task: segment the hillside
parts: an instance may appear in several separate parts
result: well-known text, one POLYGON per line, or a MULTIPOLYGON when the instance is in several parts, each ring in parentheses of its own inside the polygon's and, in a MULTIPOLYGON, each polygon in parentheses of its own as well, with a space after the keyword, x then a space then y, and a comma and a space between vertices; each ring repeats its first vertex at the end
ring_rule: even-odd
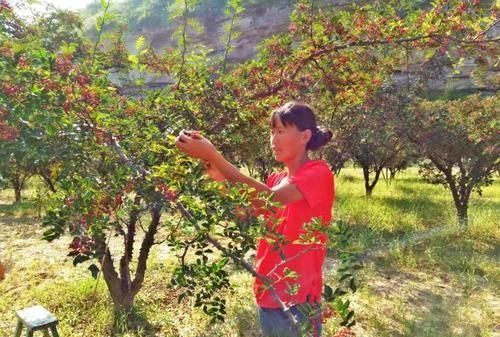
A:
MULTIPOLYGON (((228 56, 228 62, 233 63, 243 62, 255 56, 262 41, 271 36, 287 30, 295 1, 291 0, 248 0, 243 2, 245 9, 235 24, 234 31, 241 33, 232 43, 234 48, 228 56)), ((112 10, 116 15, 118 22, 127 23, 129 31, 127 38, 127 45, 130 51, 134 53, 134 46, 136 39, 140 36, 144 36, 153 48, 159 51, 167 48, 176 46, 176 39, 173 34, 178 23, 169 21, 169 14, 172 10, 173 0, 150 0, 146 1, 132 0, 126 0, 113 3, 112 10)), ((223 55, 225 50, 226 36, 223 26, 231 21, 224 13, 227 0, 200 1, 192 15, 201 25, 202 32, 189 31, 192 38, 190 42, 191 49, 195 50, 201 45, 206 46, 211 50, 210 54, 223 55)), ((487 91, 496 92, 496 88, 476 83, 470 77, 475 68, 475 63, 465 60, 459 69, 448 69, 448 77, 446 81, 437 81, 432 85, 441 92, 446 91, 487 91)), ((100 14, 101 8, 100 1, 88 6, 82 14, 85 21, 86 32, 91 36, 95 36, 95 19, 100 14)), ((369 0, 322 0, 316 2, 318 8, 337 8, 341 10, 347 9, 353 4, 363 4, 374 2, 369 0)), ((410 3, 415 7, 425 7, 428 1, 420 0, 410 3)), ((401 69, 403 74, 396 72, 395 77, 406 81, 405 69, 401 69)), ((160 85, 168 80, 164 78, 147 80, 160 85)), ((497 36, 500 28, 498 24, 489 33, 497 36)), ((482 5, 486 7, 490 5, 491 1, 483 1, 482 5)), ((498 74, 498 68, 489 70, 493 73, 498 74)))

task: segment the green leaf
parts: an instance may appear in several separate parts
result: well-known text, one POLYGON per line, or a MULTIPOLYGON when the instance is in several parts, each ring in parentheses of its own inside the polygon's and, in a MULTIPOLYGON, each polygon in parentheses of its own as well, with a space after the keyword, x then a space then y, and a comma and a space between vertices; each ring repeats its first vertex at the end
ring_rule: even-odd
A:
POLYGON ((139 61, 137 56, 132 54, 131 53, 128 57, 128 61, 135 65, 137 65, 139 61))
POLYGON ((286 267, 283 271, 283 274, 285 278, 297 279, 299 277, 298 273, 290 269, 291 268, 286 267))
POLYGON ((324 291, 323 295, 325 298, 325 299, 327 302, 332 300, 333 298, 333 290, 330 286, 326 285, 324 287, 324 291))
POLYGON ((179 305, 186 296, 186 293, 182 293, 178 296, 178 300, 177 301, 179 305))
POLYGON ((341 323, 342 326, 346 326, 352 318, 354 316, 354 312, 352 311, 350 311, 341 323))
POLYGON ((354 278, 353 277, 350 281, 350 282, 349 286, 352 291, 355 292, 357 291, 357 286, 356 282, 354 278))
POLYGON ((145 37, 141 35, 136 40, 135 45, 135 49, 138 51, 140 51, 143 47, 145 44, 145 37))
POLYGON ((76 265, 84 262, 89 260, 90 258, 89 256, 85 255, 77 255, 73 260, 73 265, 76 266, 76 265))
POLYGON ((348 278, 353 276, 352 274, 348 273, 347 273, 343 275, 339 278, 339 282, 346 280, 348 278))
POLYGON ((91 264, 88 268, 88 271, 89 269, 91 273, 93 278, 96 280, 100 270, 99 269, 95 264, 91 264))

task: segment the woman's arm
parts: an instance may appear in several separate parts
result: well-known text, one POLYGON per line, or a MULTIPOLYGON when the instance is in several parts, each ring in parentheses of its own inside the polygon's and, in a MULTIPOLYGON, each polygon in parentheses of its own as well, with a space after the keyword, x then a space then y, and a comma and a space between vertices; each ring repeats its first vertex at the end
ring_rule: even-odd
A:
MULTIPOLYGON (((182 131, 176 140, 176 146, 190 157, 201 159, 208 162, 212 165, 230 182, 236 183, 239 182, 255 189, 257 193, 264 192, 273 193, 273 201, 278 202, 282 204, 286 204, 298 201, 303 199, 302 194, 295 185, 285 182, 275 187, 271 188, 255 179, 242 173, 239 169, 226 160, 223 155, 219 152, 209 140, 197 133, 191 138, 192 132, 187 132, 182 131)), ((256 207, 263 207, 263 202, 258 200, 256 207)))
POLYGON ((226 179, 218 169, 213 166, 210 162, 204 160, 203 165, 205 169, 205 174, 213 180, 217 182, 221 182, 226 180, 226 179))

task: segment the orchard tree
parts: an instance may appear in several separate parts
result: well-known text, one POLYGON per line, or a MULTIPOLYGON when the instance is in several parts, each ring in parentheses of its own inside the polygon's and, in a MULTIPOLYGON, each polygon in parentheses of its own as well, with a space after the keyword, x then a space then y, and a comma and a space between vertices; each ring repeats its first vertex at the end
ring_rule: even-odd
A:
POLYGON ((347 148, 348 144, 340 140, 340 128, 333 126, 333 136, 331 142, 326 145, 321 151, 324 160, 328 162, 332 171, 337 175, 339 175, 346 162, 349 160, 349 153, 347 148))
MULTIPOLYGON (((45 125, 39 122, 43 119, 44 105, 30 104, 25 105, 27 120, 13 115, 12 111, 19 107, 26 98, 22 96, 22 87, 33 80, 43 77, 40 85, 34 87, 35 97, 45 91, 52 89, 57 85, 37 63, 31 64, 34 59, 30 58, 30 54, 42 53, 41 58, 45 57, 44 53, 73 49, 78 53, 78 46, 82 45, 82 40, 76 32, 80 27, 78 18, 74 13, 62 11, 52 12, 39 20, 30 27, 26 27, 18 18, 11 14, 8 5, 4 2, 2 14, 2 30, 4 34, 0 37, 2 45, 0 64, 2 68, 2 89, 0 93, 3 97, 0 106, 0 125, 2 136, 6 142, 0 147, 0 151, 5 159, 0 165, 2 175, 10 181, 18 202, 21 197, 21 191, 27 179, 35 175, 40 175, 50 191, 55 191, 55 183, 61 173, 62 161, 71 161, 71 147, 68 142, 59 140, 53 136, 56 130, 51 124, 45 125), (23 42, 12 44, 12 36, 23 42), (29 118, 35 118, 38 123, 32 123, 29 118), (35 113, 32 109, 39 109, 35 113)), ((60 58, 55 62, 61 62, 60 58)), ((64 66, 59 63, 58 67, 64 66)))
POLYGON ((420 171, 429 182, 443 185, 450 190, 454 201, 459 222, 464 225, 468 225, 468 210, 469 200, 472 192, 476 191, 481 195, 481 188, 492 183, 492 176, 500 167, 500 148, 498 142, 500 135, 500 130, 497 122, 500 116, 500 103, 497 96, 485 97, 478 95, 473 95, 460 100, 452 101, 420 101, 411 109, 411 113, 407 115, 407 130, 408 138, 416 145, 427 160, 421 166, 420 171))
POLYGON ((417 147, 412 144, 411 142, 407 142, 403 135, 401 139, 400 147, 400 151, 386 164, 386 171, 384 179, 389 183, 393 181, 398 173, 403 171, 407 168, 419 162, 421 158, 417 147))
POLYGON ((0 157, 3 159, 0 163, 0 180, 4 180, 4 187, 9 187, 14 190, 15 200, 16 203, 22 201, 22 192, 27 181, 32 175, 29 169, 29 162, 25 162, 29 159, 25 154, 26 148, 19 148, 15 142, 8 141, 4 141, 3 145, 0 149, 0 157))
POLYGON ((367 101, 363 105, 347 111, 337 123, 340 135, 336 139, 339 147, 344 149, 353 161, 362 168, 364 180, 366 196, 371 196, 375 187, 379 180, 383 170, 396 162, 398 157, 404 156, 404 141, 400 136, 398 129, 399 125, 397 119, 398 114, 406 109, 408 99, 405 96, 394 94, 393 88, 385 88, 367 101))

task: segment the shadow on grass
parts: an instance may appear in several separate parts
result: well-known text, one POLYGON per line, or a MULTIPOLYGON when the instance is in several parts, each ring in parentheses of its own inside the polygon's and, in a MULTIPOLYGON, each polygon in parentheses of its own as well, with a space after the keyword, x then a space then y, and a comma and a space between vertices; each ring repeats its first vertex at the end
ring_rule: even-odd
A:
POLYGON ((382 337, 406 336, 411 337, 425 337, 429 336, 450 337, 469 337, 481 335, 481 327, 461 316, 461 309, 469 306, 469 297, 460 289, 455 289, 445 281, 438 280, 430 281, 431 283, 412 274, 392 269, 377 274, 382 281, 370 283, 370 288, 378 298, 391 300, 383 304, 377 303, 376 309, 381 311, 381 315, 370 314, 363 324, 367 324, 377 331, 377 336, 382 337))
POLYGON ((13 220, 17 218, 33 218, 38 217, 37 207, 36 203, 30 200, 26 200, 19 202, 10 204, 4 203, 0 203, 0 219, 5 222, 4 219, 9 219, 13 220))
POLYGON ((131 333, 136 334, 140 336, 150 336, 152 337, 157 336, 155 327, 148 321, 144 313, 141 312, 140 308, 135 307, 129 311, 121 310, 115 310, 114 313, 112 329, 111 336, 114 337, 123 336, 124 333, 131 333))
MULTIPOLYGON (((436 193, 434 186, 427 184, 419 185, 419 189, 416 189, 406 185, 398 184, 396 188, 403 192, 407 197, 403 199, 400 198, 395 201, 401 201, 401 205, 397 202, 393 202, 394 207, 401 207, 402 210, 410 209, 411 203, 413 202, 417 205, 426 205, 426 202, 430 206, 436 205, 438 207, 427 207, 423 210, 428 210, 432 211, 425 218, 431 218, 443 214, 446 206, 454 215, 456 211, 451 193, 449 189, 444 190, 444 194, 445 200, 438 200, 439 202, 428 200, 432 199, 432 195, 436 193)), ((469 217, 471 217, 475 207, 478 207, 500 211, 500 199, 498 198, 480 196, 476 192, 470 195, 469 204, 469 217)))
POLYGON ((36 217, 22 216, 17 217, 11 216, 1 216, 0 214, 0 224, 5 227, 10 226, 14 226, 19 229, 19 226, 30 226, 30 227, 36 224, 40 223, 40 219, 36 217))
POLYGON ((418 290, 412 300, 416 304, 412 308, 412 319, 401 321, 404 331, 403 336, 419 337, 423 336, 458 337, 469 337, 481 335, 480 327, 463 320, 457 321, 460 316, 457 311, 468 302, 467 297, 454 297, 450 293, 450 297, 444 297, 442 295, 429 290, 418 290))
POLYGON ((464 286, 472 287, 483 285, 494 285, 499 279, 495 266, 500 257, 500 248, 495 241, 488 242, 478 242, 470 235, 469 231, 458 228, 452 232, 447 231, 441 232, 437 231, 433 234, 421 239, 406 241, 404 245, 394 248, 384 249, 372 259, 377 269, 391 269, 394 265, 407 266, 413 269, 426 270, 431 270, 455 279, 464 286))
MULTIPOLYGON (((378 201, 383 205, 389 208, 397 210, 398 212, 415 214, 421 224, 427 224, 446 223, 448 219, 449 210, 447 210, 446 206, 453 207, 453 204, 445 205, 441 202, 430 199, 427 194, 423 195, 415 195, 407 194, 408 196, 403 198, 399 197, 377 197, 378 201)), ((454 209, 452 209, 453 213, 454 209)))
POLYGON ((253 337, 260 337, 260 327, 258 321, 258 313, 256 307, 251 308, 246 307, 244 308, 240 308, 235 312, 237 329, 238 333, 238 336, 253 337))
MULTIPOLYGON (((258 314, 257 309, 253 306, 249 307, 245 305, 243 306, 238 306, 234 311, 230 317, 226 316, 225 322, 221 322, 217 321, 217 325, 224 324, 229 324, 231 325, 230 329, 233 331, 237 331, 237 336, 244 337, 261 337, 259 324, 258 323, 258 314)), ((221 336, 219 328, 212 324, 207 321, 205 329, 205 332, 197 334, 196 337, 211 337, 216 335, 221 336)))

